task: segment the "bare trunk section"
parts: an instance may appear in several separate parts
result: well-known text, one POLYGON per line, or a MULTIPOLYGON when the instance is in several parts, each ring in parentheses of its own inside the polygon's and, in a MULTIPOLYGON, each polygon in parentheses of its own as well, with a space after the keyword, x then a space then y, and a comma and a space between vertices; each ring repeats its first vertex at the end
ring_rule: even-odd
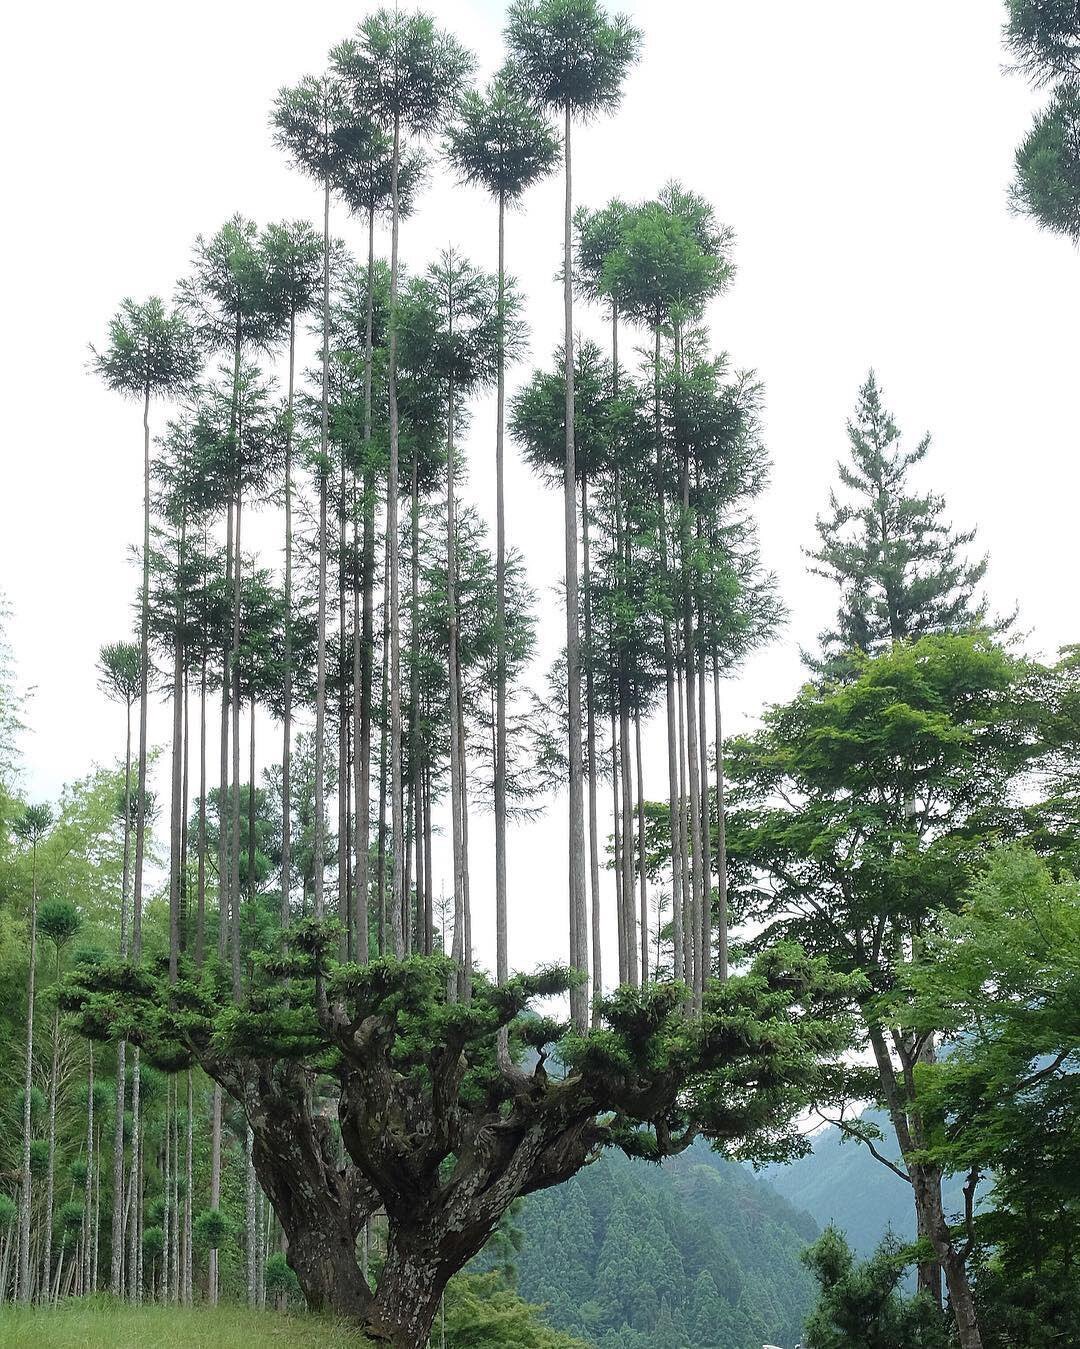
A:
MULTIPOLYGON (((581 665, 580 658, 575 443, 575 413, 573 303, 571 105, 567 100, 564 111, 565 202, 564 217, 564 358, 565 404, 564 523, 565 538, 567 694, 569 782, 569 912, 570 966, 587 974, 589 963, 586 905, 583 773, 581 735, 581 665)), ((576 1029, 585 1030, 587 1022, 588 998, 583 985, 571 990, 571 1019, 576 1029)))
POLYGON ((401 915, 404 897, 402 734, 401 698, 401 666, 399 604, 400 545, 398 515, 399 483, 399 428, 397 390, 397 347, 396 312, 399 278, 399 227, 400 223, 399 178, 401 126, 399 116, 394 117, 391 186, 392 210, 391 245, 390 325, 388 363, 389 405, 389 457, 386 516, 389 556, 390 686, 390 726, 391 832, 393 845, 391 912, 393 953, 400 958, 404 953, 401 915))

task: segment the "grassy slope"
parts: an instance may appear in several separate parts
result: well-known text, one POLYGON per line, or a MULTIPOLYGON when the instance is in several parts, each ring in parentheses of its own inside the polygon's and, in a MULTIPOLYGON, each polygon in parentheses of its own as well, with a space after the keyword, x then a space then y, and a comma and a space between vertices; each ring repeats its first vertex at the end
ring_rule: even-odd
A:
POLYGON ((9 1308, 0 1309, 0 1348, 5 1349, 238 1349, 256 1345, 263 1349, 364 1349, 370 1342, 334 1322, 308 1316, 286 1316, 232 1307, 181 1309, 153 1307, 129 1308, 98 1300, 90 1304, 73 1302, 56 1310, 15 1311, 9 1308))

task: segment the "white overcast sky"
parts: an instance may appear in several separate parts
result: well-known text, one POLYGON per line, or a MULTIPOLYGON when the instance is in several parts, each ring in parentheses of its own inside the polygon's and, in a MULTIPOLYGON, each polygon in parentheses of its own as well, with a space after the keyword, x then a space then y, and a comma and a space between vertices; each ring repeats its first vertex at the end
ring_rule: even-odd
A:
MULTIPOLYGON (((773 481, 759 510, 764 558, 779 574, 792 621, 724 692, 729 727, 747 725, 765 702, 789 696, 800 680, 798 644, 812 642, 832 604, 826 586, 806 576, 802 553, 845 445, 844 426, 860 382, 872 364, 910 441, 930 429, 935 441, 923 481, 945 493, 957 524, 976 524, 992 559, 989 587, 999 609, 1018 602, 1033 648, 1048 653, 1075 637, 1077 390, 1080 385, 1080 263, 1072 249, 1006 210, 1013 149, 1040 100, 1004 71, 997 0, 626 0, 646 39, 619 115, 575 132, 577 202, 648 196, 673 175, 709 198, 737 236, 735 285, 710 314, 716 346, 764 379, 773 481)), ((6 72, 0 90, 4 146, 4 418, 0 438, 0 586, 15 610, 11 631, 22 685, 35 687, 24 748, 28 793, 43 798, 122 748, 122 713, 97 693, 94 667, 100 643, 127 635, 135 581, 128 550, 140 531, 141 439, 138 409, 105 392, 85 370, 86 353, 123 296, 170 295, 195 237, 239 210, 260 222, 318 213, 318 197, 271 146, 266 118, 276 89, 320 68, 329 45, 350 34, 365 7, 334 0, 189 0, 184 4, 40 2, 13 6, 5 22, 6 72)), ((510 863, 512 963, 521 966, 565 949, 565 806, 556 802, 542 822, 513 831, 510 863)), ((561 332, 559 179, 538 188, 508 226, 508 261, 528 296, 533 362, 547 362, 561 332)), ((403 258, 416 270, 450 242, 492 267, 496 224, 486 198, 440 178, 402 232, 403 258)), ((516 465, 509 474, 509 528, 542 598, 545 650, 555 650, 562 621, 552 589, 561 574, 561 508, 516 465)), ((500 63, 503 5, 492 0, 438 0, 428 7, 476 51, 485 75, 500 63)), ((491 407, 478 405, 470 438, 471 496, 489 515, 493 497, 491 407)), ((474 924, 481 958, 490 957, 491 902, 486 823, 473 827, 474 924)), ((661 792, 666 768, 659 739, 649 774, 661 792)), ((166 741, 169 713, 155 707, 151 738, 166 741)), ((336 229, 359 250, 360 229, 337 214, 336 229)), ((601 333, 599 315, 581 312, 580 328, 601 333)))

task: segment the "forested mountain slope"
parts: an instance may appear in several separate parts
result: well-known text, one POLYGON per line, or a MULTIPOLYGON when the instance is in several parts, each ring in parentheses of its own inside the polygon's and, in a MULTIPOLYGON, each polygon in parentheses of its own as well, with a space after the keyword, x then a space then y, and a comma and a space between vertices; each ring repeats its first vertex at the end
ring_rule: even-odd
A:
MULTIPOLYGON (((768 1166, 763 1173, 773 1188, 790 1203, 809 1214, 822 1229, 831 1223, 843 1231, 857 1255, 870 1256, 888 1230, 904 1241, 915 1239, 915 1219, 911 1187, 872 1156, 867 1148, 852 1139, 845 1142, 839 1129, 829 1125, 814 1136, 813 1152, 789 1164, 768 1166)), ((898 1161, 899 1155, 894 1133, 885 1115, 869 1111, 863 1118, 881 1128, 883 1138, 876 1146, 889 1160, 898 1161)), ((960 1213, 963 1208, 962 1179, 946 1176, 943 1181, 943 1203, 947 1214, 960 1213)))
POLYGON ((564 1185, 529 1198, 519 1221, 525 1236, 519 1259, 520 1292, 531 1301, 547 1304, 546 1319, 604 1349, 759 1349, 763 1342, 794 1345, 813 1299, 812 1281, 798 1260, 801 1249, 818 1234, 815 1222, 778 1195, 771 1187, 700 1143, 660 1167, 607 1154, 564 1185))

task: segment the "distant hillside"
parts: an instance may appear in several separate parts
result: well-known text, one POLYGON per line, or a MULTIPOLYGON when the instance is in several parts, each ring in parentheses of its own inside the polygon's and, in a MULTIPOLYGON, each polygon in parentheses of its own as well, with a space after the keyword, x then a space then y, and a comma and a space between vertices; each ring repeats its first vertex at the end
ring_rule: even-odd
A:
MULTIPOLYGON (((838 1128, 831 1125, 815 1135, 813 1153, 787 1165, 771 1165, 761 1173, 779 1194, 811 1215, 821 1229, 831 1223, 842 1229, 859 1255, 869 1255, 890 1228, 902 1240, 915 1240, 915 1225, 911 1187, 873 1157, 866 1147, 853 1140, 846 1141, 838 1128)), ((869 1111, 865 1118, 878 1124, 885 1136, 877 1148, 893 1162, 900 1158, 893 1130, 884 1115, 869 1111)), ((950 1177, 945 1184, 943 1197, 947 1214, 963 1211, 962 1181, 950 1177)))
POLYGON ((518 1260, 520 1293, 530 1301, 548 1304, 546 1320, 602 1349, 761 1349, 763 1342, 794 1346, 813 1300, 813 1282, 798 1260, 800 1252, 817 1234, 817 1225, 762 1181, 699 1144, 659 1168, 609 1153, 564 1185, 529 1198, 519 1221, 525 1240, 518 1260))

